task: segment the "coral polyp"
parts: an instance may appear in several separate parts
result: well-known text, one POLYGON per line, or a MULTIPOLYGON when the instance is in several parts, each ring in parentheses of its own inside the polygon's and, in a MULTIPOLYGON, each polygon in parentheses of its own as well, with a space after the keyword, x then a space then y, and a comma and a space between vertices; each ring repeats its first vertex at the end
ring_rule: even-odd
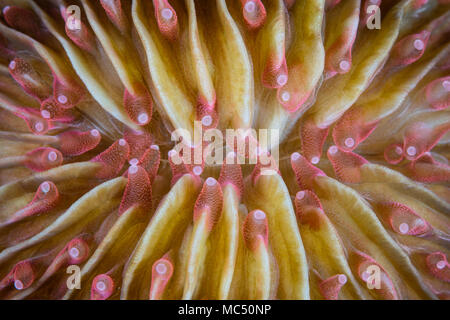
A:
POLYGON ((0 299, 316 299, 320 300, 373 299, 450 299, 450 189, 450 110, 450 3, 446 0, 152 0, 0 0, 0 299))

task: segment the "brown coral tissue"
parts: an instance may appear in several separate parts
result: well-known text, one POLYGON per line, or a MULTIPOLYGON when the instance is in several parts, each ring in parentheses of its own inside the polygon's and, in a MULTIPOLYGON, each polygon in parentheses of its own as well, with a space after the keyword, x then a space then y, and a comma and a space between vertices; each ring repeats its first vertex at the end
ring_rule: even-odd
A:
POLYGON ((450 299, 450 51, 450 0, 0 0, 0 299, 73 299, 77 300, 160 299, 250 299, 381 300, 450 299), (270 146, 263 138, 270 133, 270 146))

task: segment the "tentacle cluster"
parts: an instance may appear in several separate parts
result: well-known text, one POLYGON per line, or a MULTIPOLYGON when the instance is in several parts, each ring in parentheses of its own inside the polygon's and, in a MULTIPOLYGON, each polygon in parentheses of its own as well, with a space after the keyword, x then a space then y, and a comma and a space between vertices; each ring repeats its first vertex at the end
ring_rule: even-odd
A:
POLYGON ((443 0, 288 0, 0 0, 0 299, 449 299, 450 209, 450 114, 448 110, 450 98, 450 4, 443 0), (278 129, 279 141, 268 148, 252 129, 278 129), (228 129, 242 130, 230 140, 236 145, 219 148, 228 129), (198 129, 207 133, 199 140, 198 129))

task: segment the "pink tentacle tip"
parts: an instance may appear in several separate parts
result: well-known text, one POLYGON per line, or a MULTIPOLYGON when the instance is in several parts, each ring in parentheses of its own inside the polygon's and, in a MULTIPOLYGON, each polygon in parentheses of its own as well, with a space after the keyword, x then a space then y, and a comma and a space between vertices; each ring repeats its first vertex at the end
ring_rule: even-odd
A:
POLYGON ((32 285, 35 280, 36 274, 31 261, 29 260, 24 260, 17 263, 5 277, 0 282, 0 290, 1 290, 11 285, 13 285, 16 290, 24 290, 28 288, 32 285))
POLYGON ((425 93, 426 99, 429 104, 433 109, 438 110, 442 110, 448 108, 450 105, 450 76, 446 76, 448 77, 443 77, 435 80, 428 84, 425 89, 425 93))
POLYGON ((432 229, 428 222, 421 217, 413 210, 407 206, 403 204, 395 202, 383 202, 376 205, 382 220, 395 232, 399 234, 406 235, 412 235, 417 236, 426 234, 432 231, 432 229))
POLYGON ((169 282, 172 277, 174 271, 174 267, 172 263, 168 257, 164 257, 154 262, 152 266, 152 278, 150 291, 149 296, 149 300, 160 300, 163 296, 167 286, 169 282))
POLYGON ((114 292, 115 288, 115 284, 112 278, 107 274, 99 274, 93 279, 91 287, 91 292, 90 299, 93 300, 107 300, 114 292))
POLYGON ((207 230, 211 231, 220 218, 222 213, 223 197, 222 189, 220 185, 216 179, 210 177, 205 180, 202 189, 199 195, 196 200, 194 208, 194 222, 198 221, 202 215, 207 214, 207 230))
POLYGON ((34 171, 39 172, 45 171, 59 166, 63 163, 63 157, 60 151, 53 148, 47 147, 42 147, 33 150, 27 153, 26 154, 26 161, 23 163, 26 167, 34 171))
POLYGON ((146 151, 152 144, 154 139, 151 134, 146 131, 139 131, 127 128, 124 131, 124 138, 130 146, 130 152, 128 158, 130 160, 136 158, 138 159, 142 157, 146 151))
POLYGON ((268 222, 267 218, 266 213, 261 210, 257 209, 250 212, 246 217, 242 228, 243 236, 247 248, 253 251, 257 249, 262 244, 267 247, 268 241, 268 222))
POLYGON ((52 125, 47 119, 43 119, 39 111, 31 108, 19 108, 14 114, 19 117, 23 119, 26 123, 31 132, 36 135, 43 135, 47 133, 52 127, 52 125))
POLYGON ((146 171, 150 180, 150 182, 153 182, 157 174, 159 168, 160 162, 160 153, 158 145, 151 145, 149 149, 145 152, 139 161, 139 165, 143 167, 146 171))
POLYGON ((244 188, 242 170, 235 153, 233 152, 229 152, 226 157, 221 169, 219 181, 223 189, 227 184, 232 185, 235 189, 239 197, 241 197, 243 193, 244 188))
POLYGON ((140 207, 142 210, 147 211, 151 210, 152 204, 152 192, 151 183, 146 171, 143 167, 139 166, 131 165, 128 170, 128 182, 123 195, 119 210, 120 215, 127 211, 130 207, 140 207))
POLYGON ((39 73, 30 62, 28 62, 21 58, 17 57, 9 63, 8 69, 11 75, 20 85, 24 91, 33 97, 42 102, 43 101, 52 95, 51 85, 50 87, 44 80, 39 73))
POLYGON ((249 29, 254 30, 259 29, 264 23, 266 19, 266 10, 261 0, 241 0, 243 17, 249 29))
POLYGON ((125 33, 128 29, 128 24, 127 19, 122 6, 121 0, 100 0, 100 2, 110 20, 121 32, 125 33))
POLYGON ((351 57, 342 56, 336 56, 331 52, 327 52, 327 60, 325 64, 324 77, 325 81, 339 74, 344 74, 349 72, 351 68, 352 64, 352 62, 351 57))
POLYGON ((445 182, 450 182, 450 165, 436 161, 431 155, 430 153, 425 153, 423 156, 405 165, 404 168, 408 176, 417 181, 426 183, 445 182))
POLYGON ((393 164, 397 164, 401 162, 404 158, 403 146, 399 143, 393 143, 386 147, 384 151, 384 158, 388 163, 393 164))
POLYGON ((262 75, 262 82, 265 87, 273 89, 277 89, 282 87, 286 85, 288 81, 288 69, 286 63, 285 57, 283 51, 282 58, 274 54, 270 56, 266 64, 264 71, 262 75))
POLYGON ((136 87, 138 88, 135 94, 130 93, 126 88, 124 94, 124 99, 123 103, 126 111, 131 120, 139 126, 143 126, 147 124, 151 121, 153 109, 153 104, 151 94, 143 84, 138 84, 136 87))
POLYGON ((314 230, 318 230, 323 219, 324 212, 321 203, 319 199, 315 193, 309 190, 304 190, 297 192, 294 202, 297 217, 301 224, 306 224, 310 226, 314 230))
POLYGON ((446 282, 450 282, 450 267, 447 258, 445 254, 441 252, 434 252, 432 253, 427 255, 426 260, 426 264, 430 272, 437 278, 442 280, 446 282))
POLYGON ((77 265, 82 263, 88 259, 90 251, 89 246, 87 240, 88 235, 84 234, 73 239, 66 244, 58 253, 47 268, 41 278, 48 278, 55 274, 59 270, 67 266, 75 264, 77 265))
POLYGON ((408 65, 413 63, 421 58, 426 49, 427 43, 430 36, 430 31, 425 30, 415 34, 409 35, 404 37, 395 44, 392 50, 391 59, 391 65, 395 67, 399 65, 399 67, 408 65))
POLYGON ((63 81, 58 79, 58 77, 55 73, 53 76, 54 79, 53 84, 53 93, 54 99, 60 108, 65 109, 69 109, 74 107, 82 100, 85 95, 85 89, 80 86, 74 82, 70 83, 67 83, 63 81))
POLYGON ((86 132, 77 131, 77 130, 66 131, 58 135, 58 145, 59 149, 64 156, 77 156, 85 153, 95 148, 99 144, 101 140, 101 136, 99 130, 94 129, 86 132))
POLYGON ((114 177, 118 175, 128 157, 130 150, 129 145, 125 139, 120 139, 112 144, 109 148, 92 159, 91 161, 101 163, 101 168, 97 171, 96 176, 99 179, 109 179, 114 177))
POLYGON ((219 117, 217 112, 215 109, 215 105, 216 103, 215 98, 212 102, 208 102, 206 98, 199 97, 197 104, 196 112, 196 116, 197 120, 201 122, 203 129, 211 129, 217 127, 219 121, 219 117))
POLYGON ((300 132, 300 139, 302 154, 313 164, 318 164, 322 155, 322 150, 329 131, 329 127, 321 128, 314 124, 314 123, 311 119, 307 119, 300 127, 299 134, 300 132))
POLYGON ((398 300, 398 294, 392 281, 389 276, 386 272, 384 268, 370 256, 362 252, 356 250, 352 253, 351 258, 351 263, 356 270, 359 277, 362 282, 363 282, 373 290, 379 295, 381 299, 390 300, 398 300))
POLYGON ((318 176, 325 176, 324 172, 311 164, 306 158, 296 152, 291 155, 291 165, 293 170, 296 177, 297 182, 300 188, 305 189, 314 189, 314 179, 318 176))
POLYGON ((347 276, 344 274, 337 274, 322 281, 319 285, 319 290, 323 297, 327 300, 338 300, 339 292, 340 292, 342 287, 347 283, 347 276))
POLYGON ((16 222, 29 217, 38 215, 43 214, 49 211, 54 208, 57 203, 59 198, 59 194, 58 190, 56 186, 52 181, 46 181, 41 183, 36 192, 31 202, 27 204, 24 208, 16 212, 7 222, 7 224, 16 222))
POLYGON ((90 253, 90 249, 88 244, 84 239, 80 238, 75 238, 68 243, 65 249, 67 253, 68 261, 69 264, 80 264, 87 260, 87 257, 88 259, 90 253))
POLYGON ((32 10, 23 8, 16 6, 5 6, 2 11, 4 19, 9 26, 36 39, 40 41, 43 39, 44 31, 39 18, 32 10))
POLYGON ((308 99, 311 94, 311 91, 306 91, 302 88, 305 88, 305 75, 303 69, 301 65, 295 65, 290 68, 289 73, 289 77, 287 83, 282 87, 278 88, 277 93, 277 97, 280 104, 284 107, 286 111, 291 112, 295 112, 302 108, 304 104, 308 99))
POLYGON ((450 123, 446 123, 436 126, 431 126, 425 123, 421 122, 415 122, 408 126, 405 130, 404 134, 403 149, 405 156, 408 160, 415 160, 419 158, 432 149, 447 132, 450 131, 450 123))
POLYGON ((337 74, 343 74, 347 73, 351 70, 352 64, 352 49, 356 36, 358 30, 359 16, 359 10, 355 10, 352 19, 352 24, 346 28, 343 32, 327 50, 326 52, 325 65, 325 78, 327 79, 337 74))
POLYGON ((352 151, 374 131, 377 126, 378 121, 371 122, 367 123, 364 119, 363 113, 361 108, 352 108, 343 115, 337 122, 334 128, 332 133, 333 139, 336 145, 342 150, 347 152, 352 151))
POLYGON ((155 9, 155 13, 157 21, 158 26, 160 31, 163 36, 172 41, 178 38, 179 29, 178 22, 178 18, 176 12, 173 7, 169 4, 168 0, 153 0, 153 4, 155 9))
POLYGON ((339 180, 345 183, 356 183, 360 182, 361 178, 361 167, 364 165, 369 163, 366 159, 352 152, 345 152, 341 150, 336 146, 331 146, 328 150, 327 154, 336 175, 339 180))
POLYGON ((75 117, 71 110, 61 108, 59 104, 52 96, 41 103, 41 107, 40 111, 43 118, 51 121, 68 122, 72 122, 75 118, 75 117))

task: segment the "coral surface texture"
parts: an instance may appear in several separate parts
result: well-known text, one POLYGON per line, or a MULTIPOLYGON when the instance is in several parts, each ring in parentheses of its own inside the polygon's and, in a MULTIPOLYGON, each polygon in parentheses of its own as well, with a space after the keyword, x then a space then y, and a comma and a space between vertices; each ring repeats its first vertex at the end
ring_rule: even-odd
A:
POLYGON ((0 0, 0 299, 150 300, 171 299, 395 300, 450 299, 450 0, 0 0))

